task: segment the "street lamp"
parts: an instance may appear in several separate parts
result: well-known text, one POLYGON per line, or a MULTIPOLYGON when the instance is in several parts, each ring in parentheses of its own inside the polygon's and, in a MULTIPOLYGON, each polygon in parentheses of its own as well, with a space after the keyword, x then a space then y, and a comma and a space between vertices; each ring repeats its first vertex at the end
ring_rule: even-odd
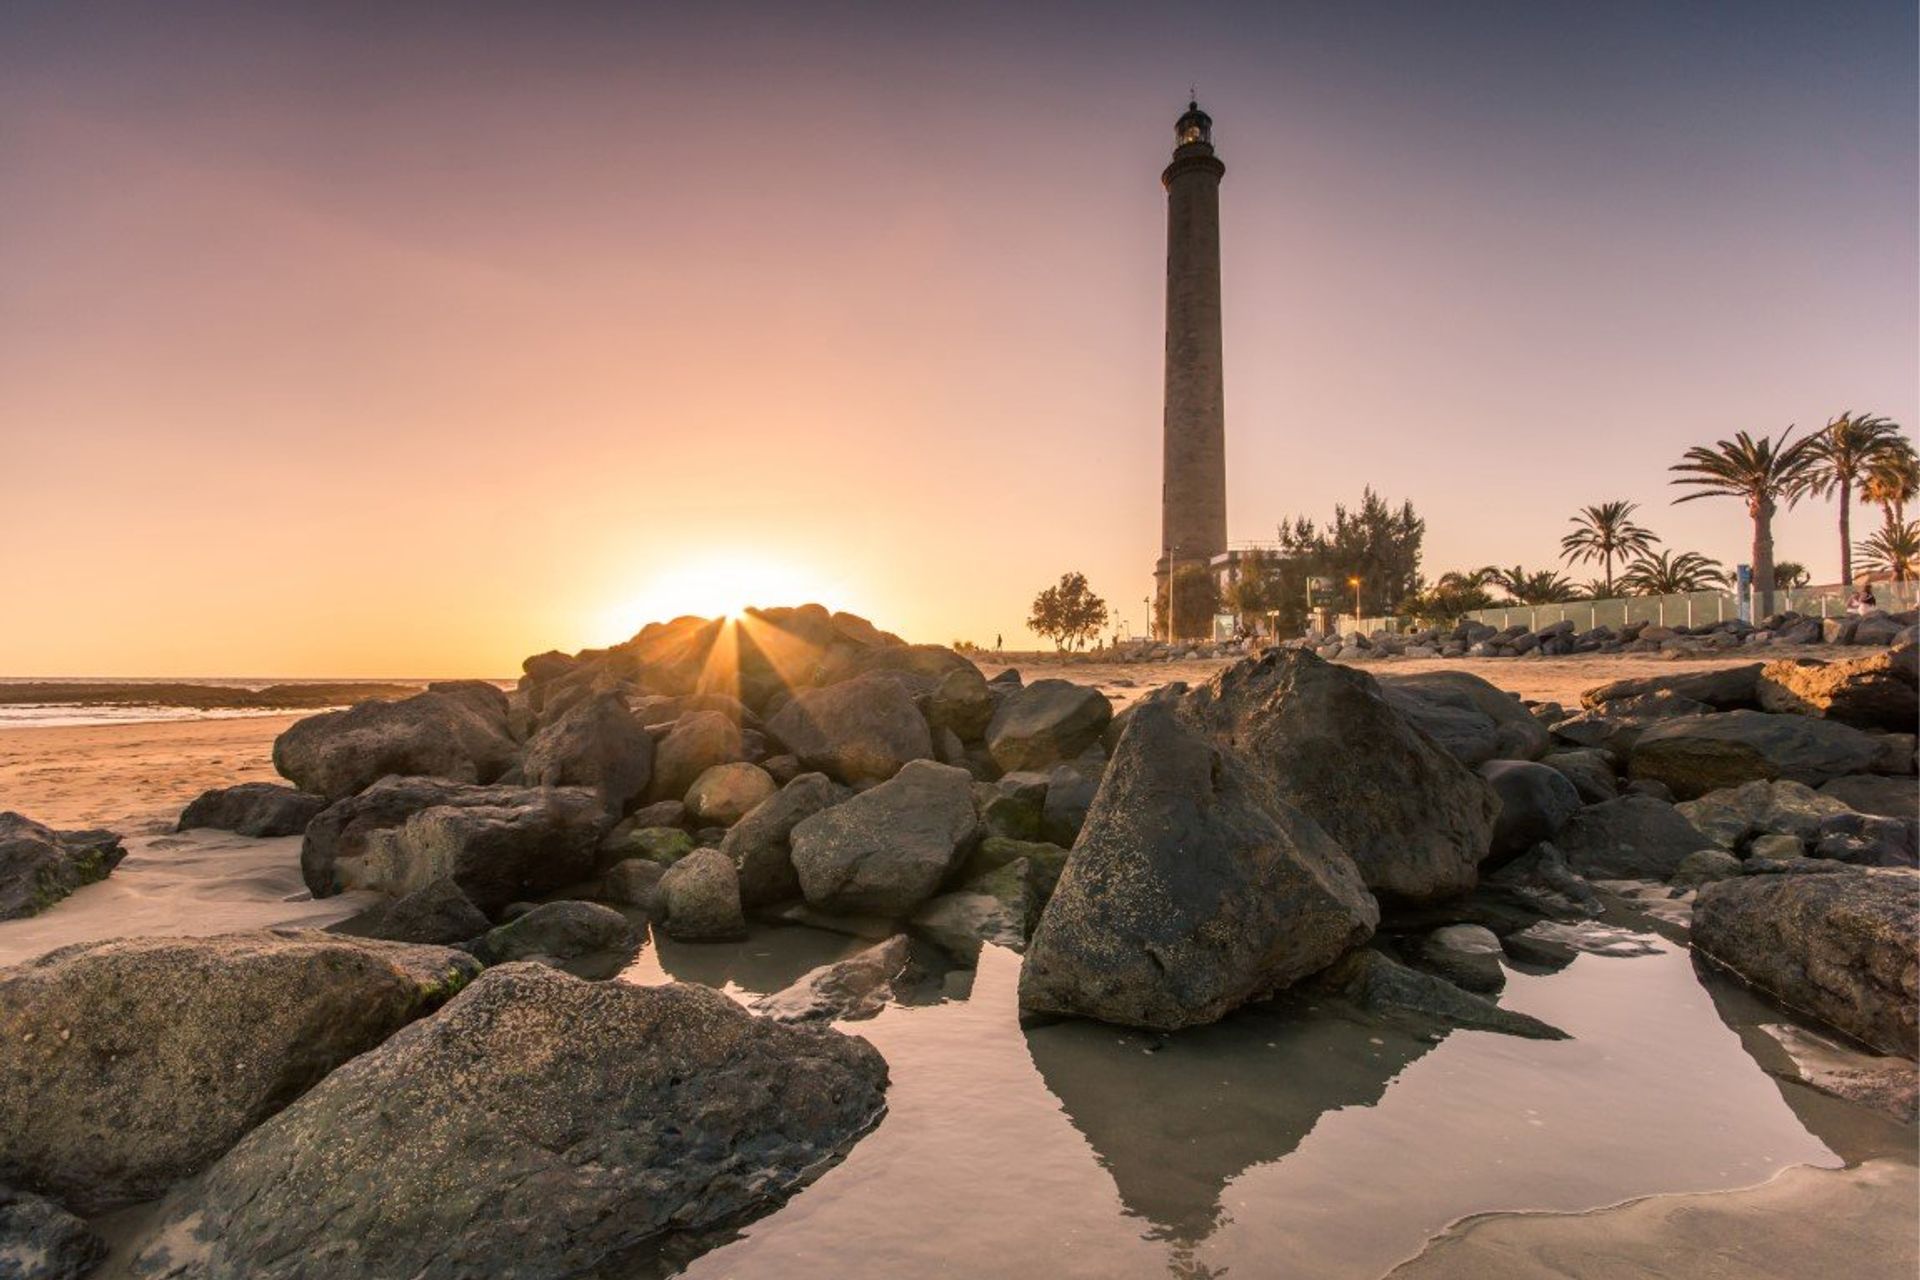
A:
POLYGON ((1361 604, 1360 589, 1363 582, 1359 576, 1349 577, 1348 583, 1354 590, 1354 611, 1356 629, 1359 625, 1361 614, 1361 604))

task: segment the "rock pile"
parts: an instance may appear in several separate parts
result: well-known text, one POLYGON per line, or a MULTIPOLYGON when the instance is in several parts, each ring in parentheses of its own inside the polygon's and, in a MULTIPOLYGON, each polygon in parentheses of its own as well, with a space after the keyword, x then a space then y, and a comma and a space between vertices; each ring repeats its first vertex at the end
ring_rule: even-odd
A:
POLYGON ((1467 618, 1449 628, 1312 634, 1288 646, 1309 648, 1325 658, 1348 661, 1372 658, 1549 657, 1593 653, 1666 653, 1694 655, 1753 647, 1823 644, 1877 646, 1911 644, 1920 638, 1920 611, 1872 612, 1860 617, 1822 618, 1786 612, 1767 617, 1757 626, 1736 620, 1694 626, 1643 621, 1627 623, 1619 628, 1602 625, 1583 630, 1567 619, 1536 628, 1518 624, 1499 628, 1467 618))

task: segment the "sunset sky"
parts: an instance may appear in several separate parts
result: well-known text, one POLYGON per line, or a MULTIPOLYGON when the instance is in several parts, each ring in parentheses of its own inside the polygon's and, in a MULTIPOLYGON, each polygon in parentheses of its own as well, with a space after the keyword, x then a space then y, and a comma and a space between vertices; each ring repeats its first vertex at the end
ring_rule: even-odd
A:
MULTIPOLYGON (((1911 3, 1408 3, 969 5, 9 4, 0 9, 0 537, 0 675, 511 675, 525 653, 620 640, 656 613, 699 604, 727 563, 920 640, 1028 644, 1026 602, 1064 569, 1080 568, 1137 631, 1158 545, 1165 163, 1190 82, 1215 118, 1222 184, 1230 535, 1248 540, 1373 486, 1428 518, 1427 574, 1489 562, 1546 566, 1577 505, 1628 497, 1671 546, 1744 560, 1748 525, 1734 502, 1670 503, 1665 469, 1687 445, 1865 410, 1920 423, 1914 7, 1911 3)), ((1779 522, 1779 552, 1832 581, 1839 552, 1831 504, 1812 503, 1779 522)))

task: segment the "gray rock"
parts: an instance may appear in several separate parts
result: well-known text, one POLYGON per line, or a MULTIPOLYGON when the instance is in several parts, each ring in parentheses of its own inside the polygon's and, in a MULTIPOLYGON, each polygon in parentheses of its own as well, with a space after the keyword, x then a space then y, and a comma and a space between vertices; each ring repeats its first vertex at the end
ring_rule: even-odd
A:
POLYGON ((1725 849, 1713 848, 1699 850, 1683 858, 1670 878, 1670 884, 1680 888, 1693 887, 1741 875, 1741 861, 1725 849))
POLYGON ((615 820, 646 793, 654 768, 655 745, 652 737, 628 708, 623 696, 609 692, 582 699, 539 731, 527 745, 520 773, 526 785, 543 787, 582 786, 593 788, 615 820))
POLYGON ((903 933, 848 958, 813 969, 781 991, 757 999, 749 1006, 757 1013, 776 1022, 793 1023, 860 1020, 876 1015, 892 997, 892 984, 907 966, 909 955, 908 939, 903 933))
POLYGON ((1565 1032, 1528 1015, 1506 1010, 1484 997, 1465 990, 1441 978, 1414 970, 1371 948, 1359 948, 1315 978, 1315 985, 1347 1000, 1362 1009, 1379 1014, 1404 1014, 1457 1027, 1545 1040, 1569 1039, 1565 1032))
POLYGON ((1222 745, 1243 754, 1283 801, 1312 819, 1346 851, 1372 891, 1413 902, 1445 897, 1473 888, 1491 839, 1497 803, 1488 785, 1403 719, 1365 671, 1329 664, 1305 652, 1272 652, 1225 669, 1183 699, 1183 713, 1222 745))
POLYGON ((977 668, 969 667, 948 672, 934 688, 927 705, 927 719, 933 728, 950 730, 963 742, 981 741, 996 705, 986 681, 977 668))
POLYGON ((1814 716, 1864 728, 1911 732, 1920 715, 1920 690, 1916 689, 1916 659, 1920 651, 1911 646, 1855 659, 1816 665, 1787 661, 1766 664, 1757 681, 1758 702, 1764 711, 1814 716))
POLYGON ((1584 808, 1572 817, 1554 842, 1571 870, 1585 877, 1605 879, 1620 878, 1668 880, 1686 856, 1713 843, 1669 804, 1646 796, 1626 796, 1584 808))
POLYGON ((0 1135, 0 1182, 36 1187, 85 1215, 148 1198, 210 1164, 240 1137, 336 1067, 442 1004, 480 971, 473 957, 450 949, 352 939, 315 931, 265 930, 203 938, 134 938, 69 946, 0 972, 0 1135))
POLYGON ((792 863, 791 835, 795 825, 847 799, 848 791, 819 772, 798 775, 734 824, 718 847, 737 868, 742 903, 749 909, 797 897, 801 894, 799 876, 792 863))
POLYGON ((771 775, 756 765, 744 762, 732 762, 713 766, 702 772, 686 793, 685 804, 689 820, 701 826, 731 827, 755 807, 775 794, 778 788, 771 775))
POLYGON ((1456 924, 1434 930, 1421 940, 1418 957, 1422 966, 1457 986, 1473 992, 1496 993, 1505 987, 1506 975, 1502 960, 1504 954, 1499 938, 1488 928, 1475 924, 1456 924))
POLYGON ((490 971, 434 1018, 345 1066, 245 1140, 209 1173, 168 1200, 132 1268, 137 1276, 226 1280, 361 1280, 372 1275, 429 1280, 501 1275, 526 1280, 662 1271, 670 1259, 776 1207, 865 1133, 882 1112, 887 1067, 870 1045, 826 1028, 787 1027, 752 1015, 707 987, 582 981, 544 966, 514 964, 490 971))
POLYGON ((1797 836, 1785 833, 1767 833, 1753 838, 1747 847, 1747 855, 1750 860, 1760 861, 1769 860, 1778 861, 1804 858, 1807 852, 1805 842, 1797 836))
POLYGON ((639 908, 651 914, 656 911, 659 884, 667 869, 663 864, 644 858, 628 858, 617 863, 604 872, 597 885, 594 896, 605 901, 639 908))
POLYGON ((798 823, 790 833, 791 856, 806 900, 813 907, 832 913, 904 918, 929 897, 957 865, 977 824, 968 772, 923 759, 909 763, 890 780, 798 823))
POLYGON ((1836 870, 1821 874, 1749 875, 1704 886, 1695 902, 1692 927, 1693 947, 1785 1004, 1882 1051, 1913 1056, 1920 1052, 1915 997, 1920 978, 1920 873, 1910 869, 1854 868, 1833 864, 1836 870))
POLYGON ((1714 791, 1676 806, 1676 811, 1720 849, 1743 850, 1756 836, 1784 833, 1805 841, 1815 837, 1824 818, 1848 812, 1846 805, 1836 798, 1816 792, 1801 783, 1789 781, 1756 781, 1714 791))
POLYGON ((654 862, 664 868, 673 864, 698 846, 694 835, 679 827, 654 827, 632 826, 624 823, 601 842, 602 861, 620 861, 643 859, 654 862))
POLYGON ((1853 775, 1832 780, 1820 786, 1820 792, 1862 813, 1920 821, 1920 788, 1912 779, 1871 775, 1853 775))
MULTIPOLYGON (((331 865, 331 888, 376 890, 399 898, 444 877, 450 877, 481 910, 491 913, 516 900, 539 897, 592 877, 600 863, 599 848, 609 820, 598 796, 592 790, 577 788, 477 788, 412 813, 397 825, 366 831, 358 854, 336 854, 331 865)), ((331 808, 314 825, 327 821, 331 808)))
POLYGON ((1470 769, 1492 758, 1537 760, 1549 750, 1550 735, 1515 696, 1468 672, 1440 671, 1381 677, 1380 686, 1387 700, 1407 719, 1427 733, 1470 769))
POLYGON ((1621 679, 1587 690, 1582 697, 1582 705, 1591 708, 1599 704, 1664 692, 1707 704, 1720 710, 1751 709, 1758 705, 1757 684, 1763 664, 1754 663, 1672 675, 1621 679))
POLYGON ((998 704, 984 735, 995 764, 1003 771, 1042 770, 1073 759, 1098 742, 1113 715, 1110 701, 1099 689, 1056 679, 1042 679, 1011 694, 998 704))
POLYGON ((325 797, 270 783, 247 783, 206 791, 189 804, 182 814, 176 828, 182 831, 199 828, 231 831, 244 836, 260 838, 298 835, 329 804, 325 797))
POLYGON ((1100 773, 1088 776, 1072 765, 1061 764, 1049 771, 1038 835, 1045 841, 1066 847, 1073 844, 1084 824, 1100 785, 1100 773))
POLYGON ((472 943, 472 953, 488 964, 535 959, 562 961, 602 952, 634 951, 639 943, 632 926, 624 915, 608 907, 583 901, 562 900, 542 904, 487 932, 472 943))
POLYGON ((0 812, 0 921, 38 914, 82 886, 104 879, 125 855, 119 835, 103 830, 58 832, 15 812, 0 812))
POLYGON ((1619 795, 1618 781, 1611 762, 1605 751, 1593 749, 1556 750, 1541 759, 1541 763, 1559 772, 1573 784, 1583 803, 1592 804, 1615 798, 1619 795))
POLYGON ((329 931, 350 936, 390 941, 452 946, 478 937, 489 929, 489 921, 450 878, 442 878, 396 900, 379 904, 331 927, 329 931))
POLYGON ((1525 855, 1492 872, 1483 885, 1483 889, 1508 897, 1529 912, 1560 920, 1582 920, 1602 915, 1605 907, 1592 886, 1580 875, 1571 869, 1561 851, 1551 843, 1542 843, 1525 855))
POLYGON ((1913 867, 1920 858, 1917 843, 1920 825, 1910 820, 1847 812, 1823 818, 1815 835, 1813 856, 1864 866, 1891 867, 1913 867))
POLYGON ((0 1276, 10 1280, 80 1280, 95 1270, 107 1257, 109 1247, 86 1223, 50 1200, 27 1192, 0 1186, 0 1276))
POLYGON ((1730 711, 1664 723, 1647 729, 1634 745, 1630 764, 1632 776, 1660 781, 1682 799, 1695 798, 1707 792, 1753 780, 1783 778, 1816 786, 1841 775, 1866 771, 1876 757, 1877 746, 1869 734, 1836 722, 1752 711, 1730 711))
POLYGON ((928 726, 904 684, 883 674, 871 674, 821 688, 799 690, 768 722, 768 730, 808 768, 848 783, 876 782, 892 778, 909 761, 932 758, 932 739, 928 726))
POLYGON ((373 701, 299 720, 275 739, 272 756, 276 770, 302 790, 336 800, 359 793, 386 775, 429 776, 467 784, 493 782, 515 763, 517 748, 507 725, 504 693, 496 708, 471 689, 424 693, 394 702, 373 701))
POLYGON ((718 849, 702 848, 677 861, 662 877, 657 894, 664 930, 678 941, 734 940, 746 936, 738 873, 731 858, 718 849))
POLYGON ((1372 931, 1379 911, 1343 850, 1313 820, 1274 797, 1271 786, 1238 757, 1216 746, 1164 701, 1139 705, 1116 753, 1086 824, 1029 945, 1020 980, 1020 1008, 1030 1014, 1077 1016, 1166 1030, 1214 1021, 1241 1004, 1263 998, 1324 966, 1372 931))
POLYGON ((1480 766, 1478 773, 1491 787, 1499 803, 1490 844, 1491 856, 1497 861, 1506 861, 1527 851, 1540 842, 1553 839, 1583 804, 1577 788, 1560 772, 1542 763, 1512 760, 1491 760, 1480 766))
POLYGON ((970 889, 935 896, 922 905, 909 920, 910 928, 962 965, 973 966, 983 944, 993 944, 1020 952, 1026 945, 1025 905, 1012 905, 1001 895, 970 889))
POLYGON ((657 746, 648 796, 655 801, 682 800, 696 779, 709 767, 743 759, 745 742, 739 723, 721 711, 698 710, 681 715, 657 746))

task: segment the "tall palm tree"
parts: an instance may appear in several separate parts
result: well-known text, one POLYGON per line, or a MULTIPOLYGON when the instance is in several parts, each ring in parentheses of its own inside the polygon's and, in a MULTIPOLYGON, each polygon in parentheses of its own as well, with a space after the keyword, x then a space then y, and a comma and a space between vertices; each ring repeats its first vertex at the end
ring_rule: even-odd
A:
POLYGON ((1809 452, 1816 461, 1807 474, 1807 491, 1817 496, 1838 495, 1842 583, 1852 583, 1850 508, 1853 492, 1867 477, 1875 460, 1907 444, 1896 423, 1873 415, 1854 416, 1846 410, 1809 440, 1809 452))
POLYGON ((1906 523, 1906 504, 1920 496, 1920 455, 1911 443, 1903 438, 1874 458, 1869 464, 1861 489, 1863 499, 1882 507, 1885 527, 1895 527, 1906 523))
POLYGON ((1781 502, 1791 508, 1804 491, 1816 459, 1810 451, 1811 437, 1793 440, 1791 425, 1776 440, 1765 436, 1755 439, 1743 430, 1731 440, 1720 440, 1713 446, 1693 446, 1668 470, 1683 473, 1670 482, 1697 489, 1674 500, 1675 504, 1711 496, 1728 496, 1744 500, 1753 523, 1752 550, 1753 584, 1758 605, 1757 618, 1772 614, 1774 586, 1772 520, 1781 502))
POLYGON ((1635 594, 1649 596, 1679 594, 1727 587, 1728 579, 1720 563, 1695 552, 1644 552, 1628 566, 1620 578, 1620 586, 1635 594))
POLYGON ((1890 574, 1896 582, 1908 582, 1920 576, 1920 521, 1909 521, 1898 524, 1888 524, 1857 546, 1863 566, 1870 571, 1890 574))
POLYGON ((1613 565, 1616 557, 1624 559, 1644 553, 1660 540, 1656 535, 1632 522, 1631 517, 1638 504, 1621 500, 1583 507, 1571 520, 1576 529, 1561 539, 1562 557, 1570 564, 1599 560, 1603 564, 1605 596, 1612 597, 1614 584, 1613 565))

